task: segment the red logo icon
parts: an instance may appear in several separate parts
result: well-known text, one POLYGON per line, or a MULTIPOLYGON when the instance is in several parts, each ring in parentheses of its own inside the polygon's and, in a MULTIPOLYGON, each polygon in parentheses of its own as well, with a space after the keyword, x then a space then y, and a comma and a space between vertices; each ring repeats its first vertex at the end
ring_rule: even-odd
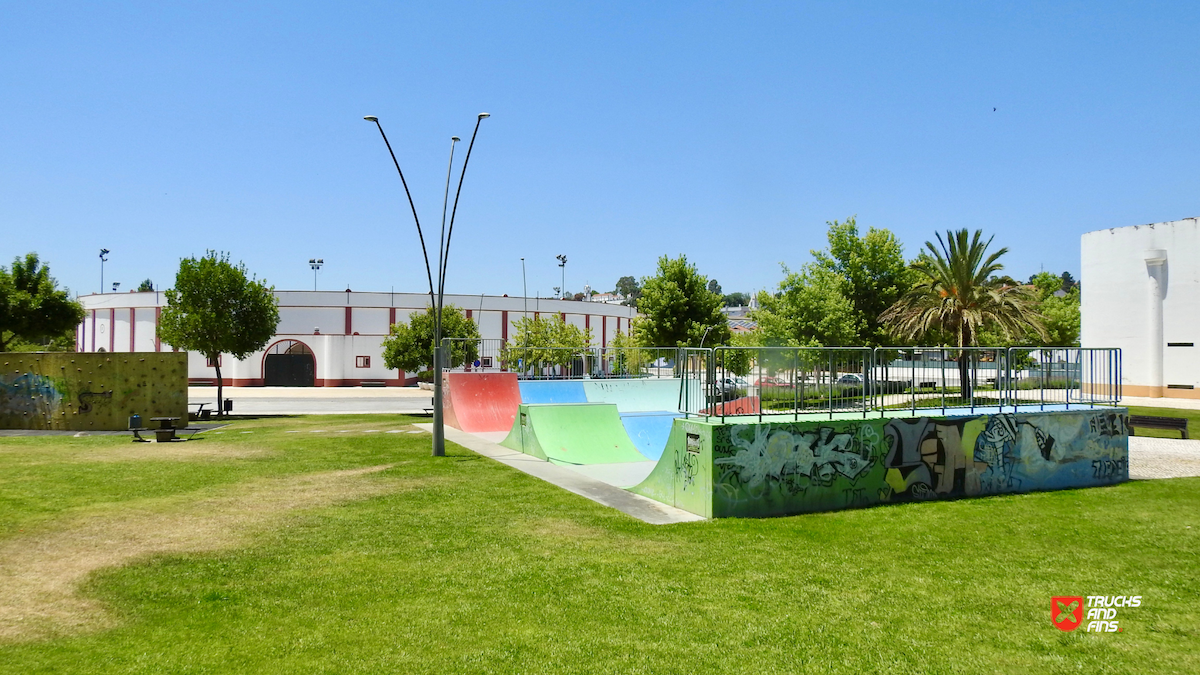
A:
POLYGON ((1060 631, 1073 631, 1079 626, 1083 618, 1083 597, 1052 597, 1051 604, 1051 614, 1053 623, 1060 631))

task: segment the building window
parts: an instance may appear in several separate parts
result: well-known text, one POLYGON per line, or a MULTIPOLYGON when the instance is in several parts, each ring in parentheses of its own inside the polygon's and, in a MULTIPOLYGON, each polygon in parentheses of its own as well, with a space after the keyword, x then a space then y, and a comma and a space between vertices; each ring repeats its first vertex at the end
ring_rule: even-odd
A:
POLYGON ((370 356, 356 356, 356 368, 370 368, 370 356))
POLYGON ((206 363, 207 367, 211 368, 218 367, 223 367, 222 358, 223 360, 223 355, 218 355, 217 361, 215 362, 211 359, 206 359, 206 363))

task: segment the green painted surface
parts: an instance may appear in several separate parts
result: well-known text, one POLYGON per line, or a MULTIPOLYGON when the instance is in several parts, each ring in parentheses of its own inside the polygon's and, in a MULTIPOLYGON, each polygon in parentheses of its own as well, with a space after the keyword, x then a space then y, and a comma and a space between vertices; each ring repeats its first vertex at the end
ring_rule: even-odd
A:
POLYGON ((681 379, 612 379, 607 380, 584 381, 583 385, 587 401, 593 403, 611 403, 617 405, 619 413, 636 412, 675 411, 679 409, 681 379))
POLYGON ((32 353, 0 352, 0 429, 96 430, 123 430, 128 428, 128 417, 137 413, 143 418, 143 426, 150 427, 150 417, 179 417, 184 424, 187 419, 187 353, 32 353))
POLYGON ((652 472, 642 483, 629 489, 633 492, 705 517, 712 517, 712 498, 712 425, 694 424, 682 419, 675 419, 664 453, 652 472))
POLYGON ((521 404, 514 427, 502 445, 559 464, 581 465, 647 461, 646 457, 637 451, 621 423, 616 404, 521 404))

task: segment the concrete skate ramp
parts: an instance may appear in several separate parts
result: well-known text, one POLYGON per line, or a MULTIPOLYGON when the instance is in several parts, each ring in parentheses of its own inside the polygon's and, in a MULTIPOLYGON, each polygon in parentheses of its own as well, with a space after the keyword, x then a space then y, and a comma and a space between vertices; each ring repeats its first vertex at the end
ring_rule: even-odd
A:
POLYGON ((502 445, 521 452, 562 465, 610 464, 647 461, 647 457, 639 453, 625 430, 614 404, 522 404, 519 408, 518 419, 502 445))
POLYGON ((639 452, 652 460, 658 460, 661 456, 669 438, 674 418, 683 417, 681 413, 664 411, 650 412, 626 413, 621 415, 621 421, 628 435, 639 452))
POLYGON ((576 380, 522 380, 519 384, 521 403, 532 404, 573 403, 584 403, 588 402, 582 381, 576 380))
POLYGON ((700 411, 702 415, 725 416, 729 416, 758 414, 760 411, 760 401, 758 396, 749 396, 723 402, 700 411))
POLYGON ((516 373, 444 373, 443 412, 446 424, 467 432, 483 432, 506 431, 512 428, 521 399, 516 373))
POLYGON ((615 379, 583 381, 583 386, 587 401, 594 403, 611 403, 616 404, 620 413, 667 411, 675 411, 680 409, 679 401, 681 380, 677 379, 637 378, 639 379, 615 379))

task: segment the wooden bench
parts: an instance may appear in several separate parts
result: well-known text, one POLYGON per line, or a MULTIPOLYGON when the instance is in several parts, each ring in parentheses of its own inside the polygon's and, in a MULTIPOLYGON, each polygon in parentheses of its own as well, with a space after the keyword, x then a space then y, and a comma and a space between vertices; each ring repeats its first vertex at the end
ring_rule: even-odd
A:
POLYGON ((1184 418, 1152 416, 1129 416, 1129 425, 1132 429, 1139 427, 1181 431, 1183 439, 1189 439, 1188 424, 1188 420, 1184 418))

